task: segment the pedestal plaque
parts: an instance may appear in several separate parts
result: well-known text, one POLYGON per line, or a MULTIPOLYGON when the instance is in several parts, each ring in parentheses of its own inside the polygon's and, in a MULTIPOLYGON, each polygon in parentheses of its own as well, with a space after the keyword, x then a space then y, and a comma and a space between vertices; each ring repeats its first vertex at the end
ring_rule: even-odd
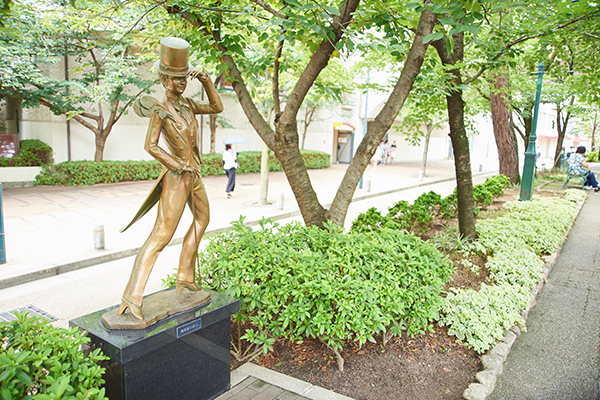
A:
POLYGON ((70 321, 70 325, 86 330, 91 339, 90 346, 94 348, 101 348, 104 354, 111 358, 103 366, 107 369, 104 376, 106 392, 106 396, 112 400, 154 399, 159 400, 184 399, 213 399, 228 390, 230 386, 230 316, 239 311, 239 301, 230 297, 210 290, 212 297, 211 303, 174 316, 142 330, 107 330, 102 323, 102 315, 114 307, 96 312, 70 321))

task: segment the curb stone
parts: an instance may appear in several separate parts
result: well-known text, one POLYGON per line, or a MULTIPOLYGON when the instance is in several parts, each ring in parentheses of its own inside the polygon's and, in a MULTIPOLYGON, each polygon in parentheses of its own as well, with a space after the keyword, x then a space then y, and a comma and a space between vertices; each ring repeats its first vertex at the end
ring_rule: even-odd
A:
MULTIPOLYGON (((505 332, 504 338, 491 349, 481 359, 484 369, 476 374, 476 382, 470 384, 463 393, 463 399, 468 400, 486 400, 492 393, 498 378, 503 373, 503 365, 506 360, 515 341, 520 336, 521 330, 516 324, 505 332)), ((530 299, 528 309, 524 311, 522 315, 526 323, 529 312, 536 304, 536 297, 541 291, 548 278, 549 274, 554 267, 564 245, 587 197, 587 192, 585 197, 577 206, 572 224, 566 231, 562 242, 554 253, 550 255, 541 257, 545 263, 543 270, 544 275, 538 285, 531 290, 530 299)))

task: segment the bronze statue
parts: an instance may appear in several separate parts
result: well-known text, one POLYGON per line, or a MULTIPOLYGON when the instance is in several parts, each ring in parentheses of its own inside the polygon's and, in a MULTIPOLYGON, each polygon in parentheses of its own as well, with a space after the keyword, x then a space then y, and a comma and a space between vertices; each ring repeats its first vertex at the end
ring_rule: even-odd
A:
POLYGON ((200 291, 195 282, 195 264, 199 243, 209 222, 209 205, 199 168, 201 161, 198 146, 199 142, 198 125, 195 114, 215 114, 223 111, 222 102, 212 82, 207 74, 191 68, 188 63, 190 46, 188 42, 179 38, 167 37, 160 41, 160 60, 153 65, 158 71, 160 79, 166 91, 165 98, 162 103, 148 95, 135 102, 134 109, 138 115, 150 118, 144 149, 164 166, 155 186, 130 224, 125 227, 122 232, 144 215, 158 202, 158 214, 152 232, 138 253, 117 314, 122 315, 127 308, 133 316, 139 320, 145 319, 142 313, 143 292, 151 271, 159 254, 171 240, 187 203, 193 215, 193 224, 184 236, 176 281, 176 293, 181 294, 185 290, 200 291), (196 78, 204 85, 208 98, 208 102, 197 102, 182 95, 187 85, 187 78, 196 78), (167 150, 160 147, 158 143, 161 135, 167 150))

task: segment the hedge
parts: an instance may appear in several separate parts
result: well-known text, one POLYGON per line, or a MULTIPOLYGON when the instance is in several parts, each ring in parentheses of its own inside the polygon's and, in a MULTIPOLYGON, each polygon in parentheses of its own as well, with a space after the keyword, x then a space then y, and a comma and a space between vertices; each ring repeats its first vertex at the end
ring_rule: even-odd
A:
MULTIPOLYGON (((101 162, 87 161, 70 161, 57 164, 44 166, 40 174, 36 177, 35 185, 59 185, 63 186, 90 185, 101 183, 113 183, 125 181, 153 180, 157 178, 163 167, 156 161, 105 161, 101 162)), ((237 170, 237 174, 244 174, 260 172, 261 152, 238 152, 238 161, 241 167, 237 170)), ((201 172, 203 176, 224 175, 222 160, 222 154, 204 154, 202 158, 201 172)), ((330 155, 322 152, 300 150, 305 164, 308 169, 318 169, 330 167, 330 155)), ((270 151, 269 166, 269 171, 282 171, 281 165, 270 151)))
POLYGON ((53 152, 52 148, 40 140, 34 139, 26 139, 20 141, 20 150, 19 155, 11 158, 0 158, 0 167, 12 167, 35 166, 41 166, 51 164, 53 163, 53 152))

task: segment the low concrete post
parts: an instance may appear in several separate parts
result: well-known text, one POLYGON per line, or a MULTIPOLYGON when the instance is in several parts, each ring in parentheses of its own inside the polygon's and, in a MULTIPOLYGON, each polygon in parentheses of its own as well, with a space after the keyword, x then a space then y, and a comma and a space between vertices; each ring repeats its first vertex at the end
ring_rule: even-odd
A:
POLYGON ((284 208, 284 194, 279 194, 276 199, 276 208, 279 209, 283 210, 284 208))
POLYGON ((94 249, 97 250, 104 250, 105 246, 105 240, 104 225, 95 225, 93 229, 94 249))

